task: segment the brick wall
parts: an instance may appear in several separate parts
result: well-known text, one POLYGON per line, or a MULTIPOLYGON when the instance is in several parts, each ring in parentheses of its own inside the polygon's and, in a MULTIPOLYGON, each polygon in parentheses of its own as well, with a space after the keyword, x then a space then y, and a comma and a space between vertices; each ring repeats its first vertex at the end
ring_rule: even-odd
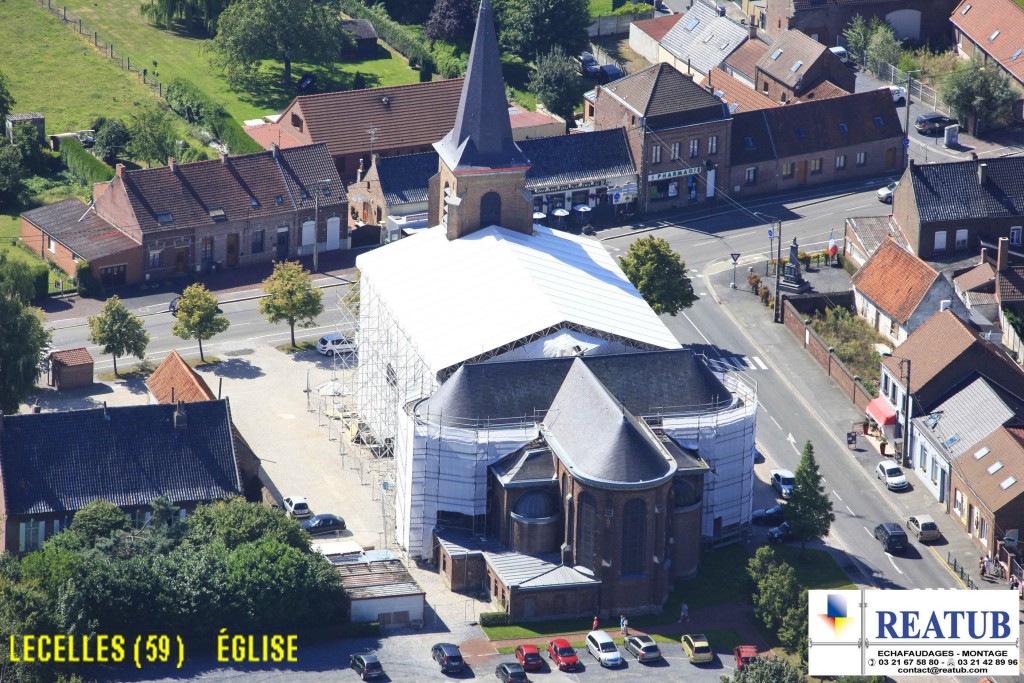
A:
POLYGON ((595 586, 560 586, 542 590, 521 590, 515 587, 509 590, 508 610, 512 621, 516 623, 555 618, 577 618, 581 619, 580 632, 589 630, 599 605, 599 589, 595 586))

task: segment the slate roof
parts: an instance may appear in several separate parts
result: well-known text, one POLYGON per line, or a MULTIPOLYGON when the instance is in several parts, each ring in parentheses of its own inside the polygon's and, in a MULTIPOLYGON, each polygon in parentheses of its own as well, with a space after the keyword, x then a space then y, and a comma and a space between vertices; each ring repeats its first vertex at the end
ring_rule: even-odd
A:
POLYGON ((886 239, 891 239, 904 249, 909 247, 893 216, 888 216, 855 217, 847 218, 846 220, 864 247, 868 255, 873 254, 886 239))
POLYGON ((1024 157, 1011 156, 972 161, 930 164, 911 164, 910 170, 915 200, 922 224, 937 222, 1024 215, 1024 157), (986 181, 984 185, 980 185, 978 168, 981 163, 986 164, 986 181))
POLYGON ((691 68, 706 75, 710 70, 721 63, 748 38, 748 29, 719 14, 717 6, 710 6, 701 0, 696 0, 683 16, 667 33, 661 41, 661 46, 680 61, 689 61, 691 68))
POLYGON ((731 114, 781 106, 781 104, 765 96, 732 76, 717 66, 709 75, 704 84, 711 92, 728 106, 731 114))
POLYGON ((172 350, 165 358, 147 380, 145 384, 158 403, 164 404, 183 401, 187 403, 216 400, 216 396, 203 379, 193 368, 188 365, 176 350, 172 350))
POLYGON ((962 32, 1018 81, 1024 83, 1024 10, 1013 0, 963 0, 950 15, 950 22, 962 32))
POLYGON ((1021 406, 1021 400, 1008 395, 983 377, 978 377, 949 397, 931 411, 929 416, 923 416, 915 419, 919 433, 926 434, 947 455, 949 460, 957 459, 996 429, 1012 420, 1021 406))
POLYGON ((879 248, 855 274, 852 279, 854 289, 870 300, 878 308, 902 325, 906 325, 938 277, 939 273, 891 239, 886 239, 879 248))
MULTIPOLYGON (((416 414, 432 419, 480 422, 490 419, 531 418, 548 410, 563 385, 575 358, 561 357, 510 361, 496 361, 463 365, 427 399, 416 407, 416 414)), ((643 416, 688 410, 724 408, 732 403, 732 395, 694 351, 685 348, 677 350, 584 356, 582 361, 615 398, 633 415, 643 416)))
MULTIPOLYGON (((1001 349, 985 339, 949 310, 936 313, 908 336, 898 349, 899 357, 911 360, 911 390, 920 409, 927 412, 952 391, 980 375, 1014 396, 1024 398, 1024 371, 1001 349)), ((886 356, 881 363, 895 377, 901 377, 900 358, 886 356)))
POLYGON ((53 364, 61 365, 66 367, 75 366, 94 365, 94 360, 86 348, 76 348, 51 352, 50 359, 53 364))
POLYGON ((609 487, 648 487, 672 477, 676 470, 676 462, 647 425, 626 410, 588 368, 582 359, 576 358, 543 421, 541 431, 549 446, 576 479, 598 486, 609 487))
POLYGON ((428 181, 439 170, 439 160, 436 152, 426 152, 418 154, 379 158, 374 162, 385 201, 390 206, 392 205, 428 201, 428 181))
POLYGON ((88 205, 77 198, 69 198, 64 200, 25 212, 22 217, 80 257, 89 260, 122 252, 140 246, 136 242, 101 217, 88 205))
POLYGON ((728 113, 722 102, 667 63, 659 63, 615 81, 600 88, 598 100, 607 93, 644 117, 649 127, 684 125, 728 118, 728 113))
POLYGON ((957 459, 954 465, 974 494, 973 499, 979 499, 991 511, 996 512, 1024 494, 1024 429, 1001 427, 977 444, 978 448, 970 454, 957 459), (979 458, 973 456, 987 446, 988 451, 979 458))
POLYGON ((661 41, 662 39, 680 19, 684 15, 676 13, 633 22, 632 25, 649 36, 656 41, 661 41))
POLYGON ((486 169, 522 168, 530 163, 513 139, 508 114, 508 106, 495 26, 490 0, 482 0, 480 7, 454 126, 434 147, 449 169, 456 173, 475 172, 486 169))
POLYGON ((8 516, 77 511, 99 497, 122 507, 145 506, 162 495, 174 503, 203 502, 241 495, 242 491, 234 454, 229 410, 227 400, 186 404, 187 426, 175 428, 173 421, 174 406, 156 404, 5 416, 0 434, 0 468, 8 516))
POLYGON ((231 221, 263 218, 312 208, 318 180, 330 178, 331 182, 320 198, 320 208, 340 206, 347 201, 345 187, 324 143, 267 152, 176 165, 175 171, 165 167, 124 171, 123 176, 113 178, 109 187, 96 201, 97 210, 103 217, 108 202, 114 202, 115 194, 126 195, 142 232, 161 230, 211 226, 218 222, 210 213, 217 208, 223 211, 223 220, 231 221), (158 214, 170 214, 171 222, 161 223, 158 214))
POLYGON ((355 39, 360 40, 377 40, 378 35, 371 21, 364 19, 345 19, 341 21, 342 29, 352 34, 355 39))
POLYGON ((765 54, 771 46, 760 39, 749 39, 744 42, 724 60, 725 64, 748 78, 752 81, 756 81, 756 64, 765 54))
POLYGON ((984 289, 993 290, 996 275, 994 267, 989 262, 984 262, 954 278, 954 282, 962 292, 967 292, 984 288, 984 289))
POLYGON ((827 47, 798 30, 789 29, 780 36, 756 63, 757 69, 791 88, 795 88, 802 80, 803 75, 808 71, 814 62, 822 58, 828 51, 827 47), (772 57, 781 51, 776 58, 772 57))
POLYGON ((504 487, 520 485, 535 485, 539 482, 555 482, 554 456, 548 448, 535 445, 527 445, 503 458, 489 467, 504 487))

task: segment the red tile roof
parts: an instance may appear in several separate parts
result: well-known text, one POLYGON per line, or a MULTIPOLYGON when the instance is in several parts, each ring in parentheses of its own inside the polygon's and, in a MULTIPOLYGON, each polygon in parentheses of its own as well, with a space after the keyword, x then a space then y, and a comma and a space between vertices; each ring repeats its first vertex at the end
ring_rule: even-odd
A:
POLYGON ((146 385, 158 403, 184 402, 188 403, 213 400, 217 398, 201 376, 185 362, 176 350, 172 350, 147 380, 146 385))
POLYGON ((887 238, 880 247, 857 272, 852 279, 854 289, 870 300, 878 308, 904 326, 916 310, 939 274, 922 260, 900 247, 892 238, 887 238))
POLYGON ((795 103, 839 97, 851 94, 830 81, 825 80, 795 99, 795 103))
POLYGON ((752 39, 746 41, 724 60, 724 64, 755 81, 757 62, 765 55, 769 48, 768 44, 758 39, 752 39))
POLYGON ((783 105, 763 95, 718 67, 715 67, 705 81, 705 85, 710 85, 710 90, 723 101, 730 106, 730 113, 778 107, 783 105))
POLYGON ((966 292, 984 287, 987 288, 995 282, 995 271, 993 266, 986 262, 984 262, 954 278, 954 283, 959 287, 961 291, 966 292))
POLYGON ((1024 82, 1024 9, 1012 0, 963 0, 951 14, 950 21, 974 43, 995 60, 1019 82, 1024 82))
POLYGON ((83 347, 65 350, 51 352, 51 363, 67 366, 73 366, 92 365, 94 361, 87 349, 83 347))
POLYGON ((997 298, 1000 302, 1017 301, 1024 299, 1024 267, 1020 266, 1014 266, 996 274, 996 290, 997 298))
POLYGON ((271 149, 272 144, 276 144, 282 149, 300 146, 308 143, 296 137, 292 134, 291 130, 286 129, 278 123, 266 123, 264 124, 244 127, 245 132, 254 140, 265 149, 271 149))
POLYGON ((1019 428, 1000 427, 972 447, 969 453, 964 454, 954 460, 953 465, 960 473, 962 478, 974 493, 974 498, 979 500, 992 512, 998 511, 1024 493, 1024 445, 1021 440, 1022 434, 1019 428), (973 457, 975 453, 982 451, 985 446, 990 450, 980 458, 973 457))
POLYGON ((654 40, 659 42, 680 19, 683 15, 680 13, 670 15, 657 17, 649 19, 633 22, 633 25, 639 30, 644 32, 654 40))

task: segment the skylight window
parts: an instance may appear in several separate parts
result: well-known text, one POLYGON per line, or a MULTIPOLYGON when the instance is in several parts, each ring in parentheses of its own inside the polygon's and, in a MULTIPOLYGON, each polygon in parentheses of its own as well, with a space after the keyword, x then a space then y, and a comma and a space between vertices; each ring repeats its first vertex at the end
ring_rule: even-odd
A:
POLYGON ((331 195, 330 187, 324 186, 322 189, 322 195, 325 197, 330 197, 331 195))
POLYGON ((1011 61, 1016 61, 1024 51, 1024 48, 1018 48, 1013 54, 1011 58, 1011 61))
POLYGON ((208 212, 211 219, 215 222, 221 222, 226 221, 226 215, 224 209, 219 207, 214 208, 210 208, 208 212))
POLYGON ((714 92, 714 96, 721 99, 724 95, 724 91, 720 90, 718 90, 714 92))
POLYGON ((803 62, 798 60, 798 61, 794 63, 790 70, 795 73, 796 72, 803 66, 803 62))
POLYGON ((700 19, 695 18, 688 22, 686 26, 686 30, 691 32, 699 25, 700 19))
POLYGON ((781 55, 783 53, 783 49, 780 48, 775 51, 771 56, 771 60, 774 61, 778 59, 781 55))
POLYGON ((805 132, 803 128, 801 127, 797 127, 794 129, 794 133, 797 139, 804 139, 805 137, 805 132))
POLYGON ((174 222, 173 216, 171 212, 158 212, 156 215, 157 222, 161 225, 166 225, 170 224, 174 222))
POLYGON ((987 472, 991 475, 1002 469, 1003 465, 1002 461, 997 461, 987 468, 987 472))
POLYGON ((739 103, 733 103, 729 108, 729 113, 732 114, 739 108, 739 103))
POLYGON ((260 205, 258 200, 254 197, 252 197, 250 201, 252 207, 255 208, 259 208, 260 205))
POLYGON ((279 206, 283 204, 283 196, 281 195, 276 195, 275 198, 275 204, 279 206))
POLYGON ((714 37, 714 34, 709 32, 704 38, 702 42, 706 44, 710 42, 714 37))
POLYGON ((719 49, 723 51, 727 49, 730 44, 728 40, 726 40, 719 44, 719 49))
POLYGON ((1000 489, 1005 490, 1012 486, 1017 481, 1014 476, 1010 476, 1000 484, 1000 489))
POLYGON ((961 16, 965 16, 973 6, 971 4, 967 4, 961 12, 961 16))
POLYGON ((838 127, 841 134, 844 135, 848 134, 848 127, 846 123, 844 122, 839 122, 838 127))
POLYGON ((974 458, 979 460, 989 453, 990 451, 989 447, 985 446, 980 449, 974 453, 974 458))
POLYGON ((744 145, 746 149, 751 150, 755 148, 754 142, 751 137, 744 137, 744 145))
MULTIPOLYGON (((942 413, 936 413, 931 415, 925 420, 925 424, 929 427, 934 428, 935 426, 942 417, 942 413)), ((975 457, 980 457, 979 455, 975 457)))
POLYGON ((882 118, 883 117, 877 116, 875 117, 874 118, 874 123, 879 129, 884 128, 884 122, 882 118))
POLYGON ((988 42, 992 42, 997 38, 1000 33, 1000 29, 996 29, 990 36, 989 35, 988 42))
POLYGON ((304 200, 310 199, 310 196, 307 190, 303 189, 300 194, 301 196, 301 200, 306 201, 304 200))
POLYGON ((958 442, 961 438, 959 436, 954 434, 948 438, 943 442, 943 446, 948 449, 958 442))

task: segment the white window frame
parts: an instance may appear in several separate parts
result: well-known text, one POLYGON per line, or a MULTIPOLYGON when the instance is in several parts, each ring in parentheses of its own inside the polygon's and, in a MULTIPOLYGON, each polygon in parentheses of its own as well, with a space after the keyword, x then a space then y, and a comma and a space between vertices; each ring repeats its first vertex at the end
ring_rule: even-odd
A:
POLYGON ((782 178, 791 178, 795 176, 795 166, 792 162, 783 163, 783 167, 782 178))
POLYGON ((969 231, 966 229, 956 229, 955 236, 954 249, 957 250, 966 249, 968 246, 968 235, 969 231))
POLYGON ((757 180, 757 167, 749 167, 745 169, 744 178, 745 184, 751 185, 756 184, 757 180))
POLYGON ((1021 245, 1022 230, 1024 230, 1021 226, 1014 226, 1010 228, 1010 244, 1016 246, 1021 245))
POLYGON ((836 170, 844 170, 846 166, 846 155, 840 154, 835 157, 835 166, 836 170))
POLYGON ((157 268, 161 267, 162 250, 156 250, 154 251, 149 251, 148 268, 157 268))
POLYGON ((671 160, 675 161, 680 158, 680 151, 681 143, 677 142, 671 143, 671 160))
POLYGON ((31 518, 19 524, 19 552, 28 552, 40 549, 45 539, 45 521, 31 518))
POLYGON ((689 143, 689 154, 691 159, 698 158, 699 154, 699 139, 691 139, 689 143))
POLYGON ((52 237, 48 235, 47 238, 47 250, 51 253, 55 253, 56 249, 56 242, 52 237))
POLYGON ((944 252, 948 250, 947 231, 943 230, 934 232, 934 251, 939 252, 944 252), (940 234, 941 236, 941 247, 939 246, 940 242, 940 234))
POLYGON ((822 173, 822 166, 823 166, 821 157, 819 158, 810 160, 810 167, 809 174, 818 174, 822 173))
POLYGON ((661 146, 658 144, 654 144, 651 149, 651 164, 657 164, 661 162, 661 146))
POLYGON ((858 167, 862 167, 866 165, 866 152, 858 152, 856 156, 856 164, 858 167))
POLYGON ((718 136, 710 136, 708 139, 708 154, 711 155, 717 154, 717 150, 718 136))

